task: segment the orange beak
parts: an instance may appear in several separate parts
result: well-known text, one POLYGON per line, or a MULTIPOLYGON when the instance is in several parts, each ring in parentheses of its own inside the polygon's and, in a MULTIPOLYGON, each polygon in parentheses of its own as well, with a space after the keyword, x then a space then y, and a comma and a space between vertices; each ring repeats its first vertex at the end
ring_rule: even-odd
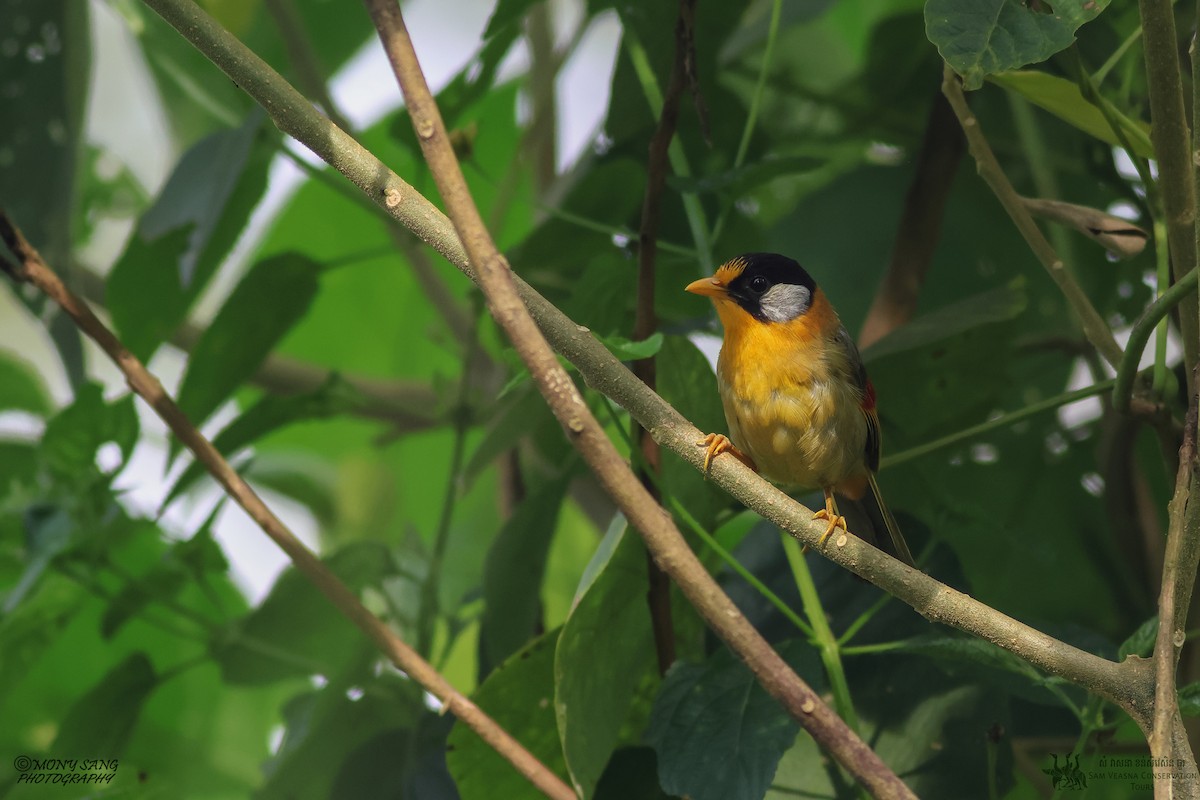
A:
POLYGON ((702 278, 691 283, 685 287, 685 291, 696 294, 716 298, 724 298, 727 294, 727 287, 719 280, 715 277, 709 278, 702 278))

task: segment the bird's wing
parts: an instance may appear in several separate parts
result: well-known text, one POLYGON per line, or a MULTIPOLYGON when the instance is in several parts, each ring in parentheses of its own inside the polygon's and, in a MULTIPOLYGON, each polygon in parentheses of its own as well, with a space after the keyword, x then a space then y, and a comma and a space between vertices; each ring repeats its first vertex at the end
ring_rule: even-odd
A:
POLYGON ((835 336, 835 343, 843 349, 847 358, 851 379, 859 389, 860 397, 860 406, 866 419, 868 427, 864 461, 871 473, 878 472, 882 445, 880 425, 876 407, 875 390, 868 377, 859 351, 853 339, 845 328, 841 326, 835 336))

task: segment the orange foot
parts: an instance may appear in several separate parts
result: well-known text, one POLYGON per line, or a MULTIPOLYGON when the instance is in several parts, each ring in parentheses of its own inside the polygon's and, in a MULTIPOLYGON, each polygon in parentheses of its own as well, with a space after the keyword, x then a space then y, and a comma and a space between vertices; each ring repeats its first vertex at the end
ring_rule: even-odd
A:
POLYGON ((825 490, 826 508, 815 513, 813 519, 819 519, 828 520, 829 524, 827 529, 819 540, 818 545, 823 545, 836 529, 840 527, 843 531, 847 530, 845 517, 838 514, 832 492, 825 490))
POLYGON ((728 437, 722 434, 710 433, 701 441, 696 446, 705 447, 706 451, 703 473, 707 478, 714 457, 727 452, 739 459, 744 464, 753 471, 757 471, 755 464, 751 458, 736 448, 728 437))

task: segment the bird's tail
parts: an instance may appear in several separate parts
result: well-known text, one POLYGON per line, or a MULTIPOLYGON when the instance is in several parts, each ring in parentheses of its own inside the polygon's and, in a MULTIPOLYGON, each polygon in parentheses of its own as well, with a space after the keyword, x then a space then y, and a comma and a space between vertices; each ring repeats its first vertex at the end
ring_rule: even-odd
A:
POLYGON ((884 502, 874 474, 869 474, 870 492, 865 494, 860 500, 847 502, 850 519, 849 529, 862 538, 872 541, 874 545, 910 566, 915 566, 911 553, 895 519, 884 502), (867 530, 863 530, 865 521, 867 530))

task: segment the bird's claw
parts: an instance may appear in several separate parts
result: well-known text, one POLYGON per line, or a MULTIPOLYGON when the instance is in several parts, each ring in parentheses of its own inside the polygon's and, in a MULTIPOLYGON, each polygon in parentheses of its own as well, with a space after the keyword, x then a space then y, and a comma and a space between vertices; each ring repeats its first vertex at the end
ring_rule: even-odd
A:
POLYGON ((752 460, 738 449, 726 435, 714 433, 708 433, 704 439, 696 443, 697 447, 706 447, 705 459, 703 467, 703 475, 707 478, 713 461, 717 456, 727 452, 736 457, 752 470, 757 471, 752 460))
POLYGON ((835 529, 840 528, 844 531, 848 531, 845 517, 837 514, 827 509, 823 509, 816 512, 813 517, 814 520, 820 519, 829 521, 828 527, 819 540, 818 545, 823 546, 835 529))

